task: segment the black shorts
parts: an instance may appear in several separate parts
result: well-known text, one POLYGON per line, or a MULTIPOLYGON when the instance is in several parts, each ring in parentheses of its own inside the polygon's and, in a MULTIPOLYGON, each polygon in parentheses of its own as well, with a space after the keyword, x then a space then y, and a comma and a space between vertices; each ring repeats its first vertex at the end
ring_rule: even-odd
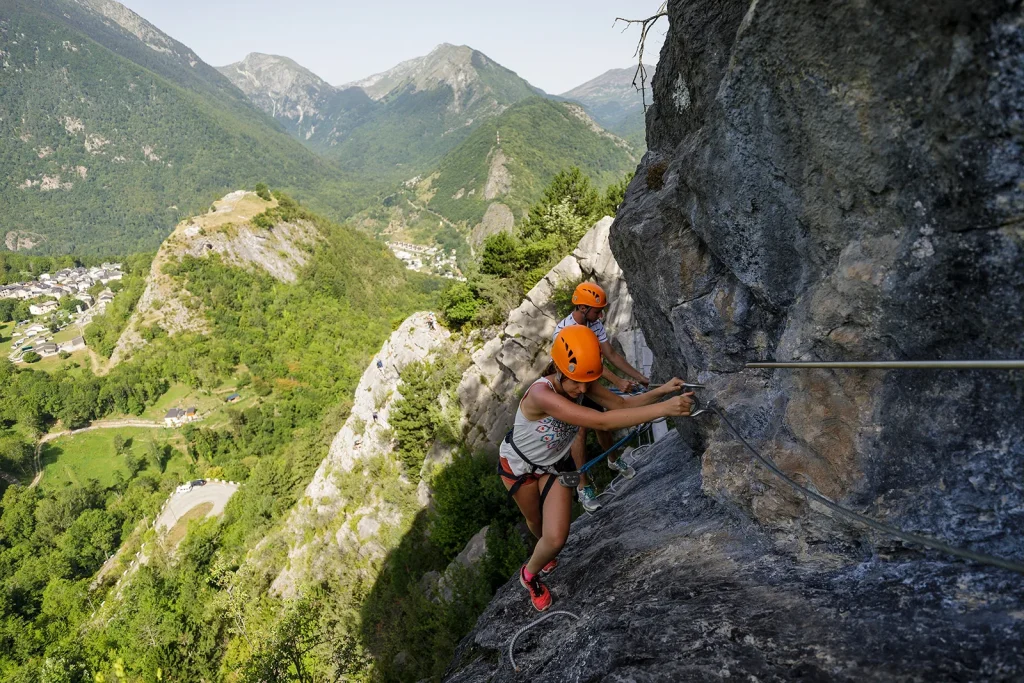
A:
POLYGON ((604 412, 606 409, 598 403, 590 398, 588 395, 584 394, 581 404, 584 407, 590 408, 602 412, 604 412))

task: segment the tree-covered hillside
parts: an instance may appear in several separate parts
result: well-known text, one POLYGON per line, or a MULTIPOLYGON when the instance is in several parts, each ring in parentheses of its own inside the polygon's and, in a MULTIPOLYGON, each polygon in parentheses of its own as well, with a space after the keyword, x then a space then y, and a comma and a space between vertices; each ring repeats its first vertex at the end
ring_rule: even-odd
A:
MULTIPOLYGON (((188 50, 176 43, 153 49, 112 21, 72 2, 4 0, 5 10, 0 19, 0 202, 5 208, 0 223, 10 248, 35 246, 33 251, 51 253, 123 253, 153 249, 182 217, 196 213, 225 192, 266 179, 333 217, 342 217, 354 210, 360 192, 335 169, 285 134, 276 123, 250 105, 226 79, 189 53, 180 59, 174 49, 188 50)), ((121 8, 115 3, 91 0, 90 5, 121 8)))
MULTIPOLYGON (((560 97, 580 103, 585 109, 601 126, 631 142, 637 149, 643 149, 646 145, 645 116, 644 105, 645 97, 633 82, 640 83, 636 66, 627 68, 610 70, 599 76, 564 93, 560 97)), ((645 73, 646 101, 648 105, 652 102, 651 82, 656 68, 650 65, 644 65, 645 73)))
POLYGON ((541 198, 544 189, 556 174, 571 166, 577 166, 599 186, 610 185, 635 168, 637 158, 632 148, 622 140, 596 128, 576 106, 535 97, 511 107, 500 116, 482 123, 462 144, 443 159, 431 184, 433 194, 429 207, 453 221, 479 222, 492 201, 500 202, 511 208, 516 217, 522 216, 528 207, 541 198), (487 191, 488 179, 501 171, 496 168, 495 154, 500 150, 505 159, 504 166, 508 179, 506 191, 500 191, 506 184, 493 181, 491 193, 487 191))
MULTIPOLYGON (((441 45, 424 57, 401 64, 389 73, 377 75, 373 91, 379 95, 379 106, 351 129, 311 139, 310 143, 328 159, 336 160, 343 169, 359 173, 361 177, 397 182, 428 171, 448 152, 456 147, 480 124, 498 115, 508 106, 536 95, 538 91, 515 73, 490 59, 482 53, 465 46, 441 45)), ((347 122, 351 116, 342 116, 347 122)))
POLYGON ((185 257, 167 267, 177 281, 195 295, 197 310, 205 311, 213 331, 208 335, 182 334, 171 337, 154 329, 148 349, 101 378, 70 362, 51 374, 0 363, 0 464, 4 492, 0 509, 0 681, 219 680, 232 620, 217 573, 237 565, 297 498, 323 457, 348 408, 350 396, 370 358, 397 323, 415 310, 429 307, 439 281, 408 272, 379 242, 310 214, 281 194, 278 207, 259 215, 263 224, 300 221, 312 224, 324 239, 313 247, 312 259, 295 284, 285 284, 264 273, 226 266, 218 257, 185 257), (75 440, 43 449, 43 463, 51 462, 39 486, 26 486, 33 473, 34 440, 53 428, 77 426, 108 415, 143 413, 175 385, 212 395, 223 383, 245 394, 243 407, 225 409, 222 420, 207 419, 158 443, 115 442, 111 450, 89 456, 119 470, 107 480, 53 481, 64 459, 78 457, 75 440), (227 478, 244 484, 231 500, 224 517, 190 533, 173 560, 142 533, 178 483, 200 476, 227 478), (126 587, 110 620, 92 618, 105 600, 114 601, 119 591, 110 586, 127 564, 94 584, 92 580, 108 556, 128 542, 128 558, 146 542, 152 557, 126 587), (23 483, 7 486, 11 474, 23 483))

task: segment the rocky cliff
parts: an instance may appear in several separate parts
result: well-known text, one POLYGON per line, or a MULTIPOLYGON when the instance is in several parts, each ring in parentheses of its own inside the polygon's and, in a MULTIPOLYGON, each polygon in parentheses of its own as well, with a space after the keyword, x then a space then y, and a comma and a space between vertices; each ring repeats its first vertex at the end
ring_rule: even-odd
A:
MULTIPOLYGON (((1024 383, 1017 372, 748 370, 744 363, 760 360, 1010 359, 1024 357, 1024 164, 1020 153, 1024 104, 1024 18, 1020 3, 932 3, 926 12, 907 2, 832 4, 669 0, 668 32, 655 79, 645 155, 611 229, 611 245, 634 302, 634 314, 655 355, 655 374, 698 380, 753 445, 799 482, 859 512, 974 550, 1022 560, 1024 517, 1024 383)), ((754 461, 715 416, 678 421, 679 436, 663 442, 630 488, 597 516, 576 521, 551 586, 556 604, 582 618, 555 617, 523 635, 517 646, 522 676, 537 680, 720 680, 1018 680, 1022 677, 1024 594, 1019 575, 921 550, 847 523, 811 504, 754 461)), ((507 647, 518 629, 536 618, 514 580, 502 590, 462 645, 449 680, 512 680, 507 647)))
POLYGON ((307 263, 312 245, 323 238, 314 226, 307 221, 279 222, 270 229, 255 226, 250 221, 259 214, 277 205, 276 200, 265 201, 254 193, 240 190, 229 194, 214 203, 210 212, 183 221, 163 243, 153 260, 146 287, 110 359, 109 367, 115 366, 145 344, 142 334, 143 328, 156 325, 171 335, 187 331, 207 333, 209 329, 201 307, 177 279, 164 272, 164 266, 178 261, 186 255, 201 259, 216 253, 227 265, 243 268, 263 270, 282 282, 295 282, 299 268, 307 263))
POLYGON ((465 442, 472 450, 495 451, 512 423, 522 391, 543 372, 549 361, 550 344, 556 323, 560 320, 553 295, 557 288, 573 285, 586 278, 605 288, 611 303, 604 320, 613 344, 617 345, 630 363, 638 369, 650 369, 653 358, 633 314, 633 299, 608 243, 612 219, 606 217, 597 223, 581 240, 575 250, 561 261, 528 293, 522 304, 510 313, 507 323, 472 355, 472 364, 463 376, 458 392, 463 411, 465 442))
POLYGON ((277 596, 294 597, 300 584, 322 580, 334 570, 376 572, 383 557, 406 530, 411 513, 426 502, 414 483, 400 473, 392 452, 392 438, 388 420, 393 404, 398 400, 399 372, 409 364, 426 360, 442 347, 450 334, 438 325, 431 329, 426 312, 411 315, 388 339, 363 374, 354 396, 351 412, 298 503, 283 524, 250 554, 244 571, 254 573, 272 572, 268 589, 277 596), (281 567, 270 549, 286 552, 287 558, 281 567))
POLYGON ((497 595, 478 622, 476 631, 464 640, 447 681, 725 681, 862 681, 1019 680, 1024 674, 1024 623, 1019 585, 1008 586, 1005 573, 994 569, 965 571, 935 558, 924 563, 911 556, 843 564, 830 560, 799 561, 777 547, 776 540, 733 506, 716 502, 702 493, 700 462, 675 432, 655 445, 633 481, 597 515, 585 516, 575 522, 557 570, 547 581, 555 600, 552 610, 565 610, 580 618, 559 614, 521 633, 512 652, 518 672, 508 657, 513 636, 540 616, 526 604, 523 589, 514 581, 497 595))
MULTIPOLYGON (((825 494, 895 523, 995 553, 1024 555, 1019 533, 1024 523, 1024 423, 1019 419, 1024 389, 1017 372, 744 370, 744 363, 759 360, 1003 359, 1024 357, 1024 163, 1020 154, 1024 105, 1024 31, 1019 3, 933 3, 925 16, 910 2, 875 2, 819 12, 813 3, 669 2, 670 31, 654 83, 655 105, 649 116, 649 149, 612 229, 612 245, 637 304, 636 312, 663 371, 702 380, 752 439, 787 471, 825 494)), ((702 428, 704 488, 739 504, 759 520, 780 527, 801 526, 803 534, 852 534, 815 514, 750 460, 718 424, 702 428)))

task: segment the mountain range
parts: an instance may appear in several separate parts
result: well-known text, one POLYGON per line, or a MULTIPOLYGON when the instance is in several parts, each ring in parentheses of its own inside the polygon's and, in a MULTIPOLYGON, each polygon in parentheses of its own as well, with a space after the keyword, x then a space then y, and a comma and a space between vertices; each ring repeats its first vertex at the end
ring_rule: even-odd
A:
POLYGON ((7 10, 0 15, 0 75, 4 83, 0 103, 0 202, 4 207, 0 226, 9 248, 30 247, 49 253, 120 253, 154 249, 181 217, 195 213, 226 192, 262 181, 287 190, 333 218, 342 218, 358 207, 360 188, 335 167, 290 137, 275 120, 252 105, 243 93, 191 51, 119 4, 106 0, 3 0, 7 10))
MULTIPOLYGON (((236 63, 214 69, 188 48, 114 0, 3 0, 8 9, 0 18, 0 74, 5 82, 0 107, 0 199, 6 208, 0 226, 8 248, 44 253, 120 253, 153 249, 181 217, 197 212, 228 191, 266 181, 337 221, 360 213, 363 224, 371 212, 416 185, 417 205, 440 214, 436 227, 457 223, 465 237, 490 209, 503 227, 536 196, 556 171, 577 164, 601 184, 616 180, 634 167, 642 149, 642 109, 616 70, 554 98, 471 47, 442 44, 426 55, 352 83, 335 87, 288 57, 254 53, 236 63)), ((430 242, 436 236, 422 230, 419 239, 430 242)), ((384 225, 406 225, 388 218, 384 225)))
POLYGON ((609 131, 629 141, 639 148, 645 147, 644 98, 648 104, 653 100, 650 89, 656 67, 644 64, 646 96, 636 89, 640 83, 636 67, 610 70, 595 78, 560 95, 564 99, 579 102, 598 123, 609 131))

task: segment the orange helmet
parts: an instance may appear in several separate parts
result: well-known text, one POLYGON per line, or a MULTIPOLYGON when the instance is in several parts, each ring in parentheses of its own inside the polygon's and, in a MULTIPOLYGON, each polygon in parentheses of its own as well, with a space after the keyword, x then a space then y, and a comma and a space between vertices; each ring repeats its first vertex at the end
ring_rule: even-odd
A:
POLYGON ((573 305, 583 305, 598 308, 602 308, 608 305, 608 300, 604 289, 596 284, 589 282, 583 282, 575 288, 572 298, 573 305))
POLYGON ((568 378, 580 382, 590 382, 599 379, 603 372, 602 356, 598 340, 594 332, 586 325, 570 325, 562 330, 556 335, 551 353, 552 360, 557 368, 568 378))

